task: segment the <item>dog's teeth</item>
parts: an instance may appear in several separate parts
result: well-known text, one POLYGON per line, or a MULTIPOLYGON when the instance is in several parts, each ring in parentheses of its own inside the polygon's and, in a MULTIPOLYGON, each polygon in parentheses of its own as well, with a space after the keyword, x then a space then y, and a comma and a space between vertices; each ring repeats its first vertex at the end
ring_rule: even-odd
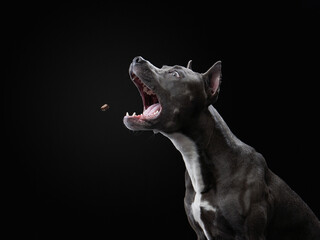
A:
POLYGON ((129 116, 129 114, 130 113, 126 112, 126 116, 129 116))
POLYGON ((134 112, 132 116, 136 116, 136 112, 134 112))

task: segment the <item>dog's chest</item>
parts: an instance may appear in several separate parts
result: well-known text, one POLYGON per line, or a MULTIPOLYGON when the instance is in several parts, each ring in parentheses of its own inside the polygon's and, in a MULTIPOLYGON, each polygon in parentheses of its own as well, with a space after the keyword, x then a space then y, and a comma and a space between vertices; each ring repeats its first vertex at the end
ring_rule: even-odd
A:
POLYGON ((190 209, 193 216, 197 222, 200 222, 201 220, 201 215, 203 215, 203 214, 211 211, 212 212, 216 212, 217 209, 208 201, 203 199, 202 194, 196 193, 193 201, 190 206, 190 209))
POLYGON ((202 195, 198 193, 196 193, 193 201, 190 206, 189 210, 189 214, 191 213, 192 218, 193 218, 201 228, 208 239, 210 239, 210 237, 212 233, 211 229, 214 224, 216 211, 217 211, 216 207, 209 203, 209 201, 204 200, 202 195))
POLYGON ((210 231, 209 227, 211 227, 215 218, 215 214, 217 210, 215 206, 208 201, 210 200, 200 193, 204 190, 205 186, 204 182, 196 144, 192 140, 186 136, 180 133, 175 133, 171 134, 163 134, 171 140, 174 145, 181 154, 185 163, 186 168, 191 181, 192 188, 195 192, 194 197, 189 200, 188 205, 188 213, 197 223, 200 227, 208 239, 210 239, 210 231))

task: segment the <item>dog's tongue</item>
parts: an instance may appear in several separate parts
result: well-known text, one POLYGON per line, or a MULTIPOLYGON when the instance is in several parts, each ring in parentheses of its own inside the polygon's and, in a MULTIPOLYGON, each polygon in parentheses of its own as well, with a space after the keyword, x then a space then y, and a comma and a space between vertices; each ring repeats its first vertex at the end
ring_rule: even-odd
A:
POLYGON ((152 116, 156 114, 158 110, 159 112, 161 108, 161 105, 159 103, 155 103, 157 104, 154 104, 150 106, 145 110, 144 109, 143 115, 148 116, 152 116))

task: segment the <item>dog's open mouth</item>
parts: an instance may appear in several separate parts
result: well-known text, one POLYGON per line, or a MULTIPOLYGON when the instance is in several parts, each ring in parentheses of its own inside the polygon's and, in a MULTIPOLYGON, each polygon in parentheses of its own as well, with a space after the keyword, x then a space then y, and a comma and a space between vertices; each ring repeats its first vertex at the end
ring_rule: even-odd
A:
POLYGON ((162 108, 158 98, 157 94, 153 91, 145 84, 140 80, 138 76, 133 73, 129 73, 132 80, 138 89, 143 103, 143 113, 139 114, 136 114, 135 112, 131 115, 129 115, 128 111, 126 114, 126 118, 133 118, 141 120, 151 120, 156 118, 160 115, 162 108))

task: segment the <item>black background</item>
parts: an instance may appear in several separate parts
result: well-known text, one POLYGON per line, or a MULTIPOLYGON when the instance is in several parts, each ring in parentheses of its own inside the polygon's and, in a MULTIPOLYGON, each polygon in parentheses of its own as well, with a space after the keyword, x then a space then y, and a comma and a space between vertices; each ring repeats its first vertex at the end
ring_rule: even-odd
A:
POLYGON ((152 132, 134 132, 127 130, 121 121, 125 113, 142 112, 142 104, 138 92, 128 77, 128 67, 134 56, 141 55, 159 67, 163 65, 185 65, 192 58, 194 71, 205 72, 216 60, 222 60, 223 72, 223 81, 219 99, 215 106, 235 134, 242 140, 264 155, 270 168, 290 185, 297 192, 319 217, 320 211, 318 156, 317 97, 318 67, 316 29, 318 12, 312 2, 302 5, 298 11, 276 6, 229 6, 225 8, 215 3, 183 3, 184 7, 163 2, 151 3, 133 2, 129 3, 94 1, 83 3, 76 1, 65 3, 52 2, 40 3, 13 3, 2 6, 2 33, 4 57, 3 104, 4 132, 3 183, 8 204, 2 206, 10 213, 6 219, 11 238, 24 237, 37 239, 197 239, 188 223, 183 208, 184 186, 184 165, 180 155, 168 139, 152 132), (111 107, 107 112, 100 112, 100 106, 107 102, 111 107))

